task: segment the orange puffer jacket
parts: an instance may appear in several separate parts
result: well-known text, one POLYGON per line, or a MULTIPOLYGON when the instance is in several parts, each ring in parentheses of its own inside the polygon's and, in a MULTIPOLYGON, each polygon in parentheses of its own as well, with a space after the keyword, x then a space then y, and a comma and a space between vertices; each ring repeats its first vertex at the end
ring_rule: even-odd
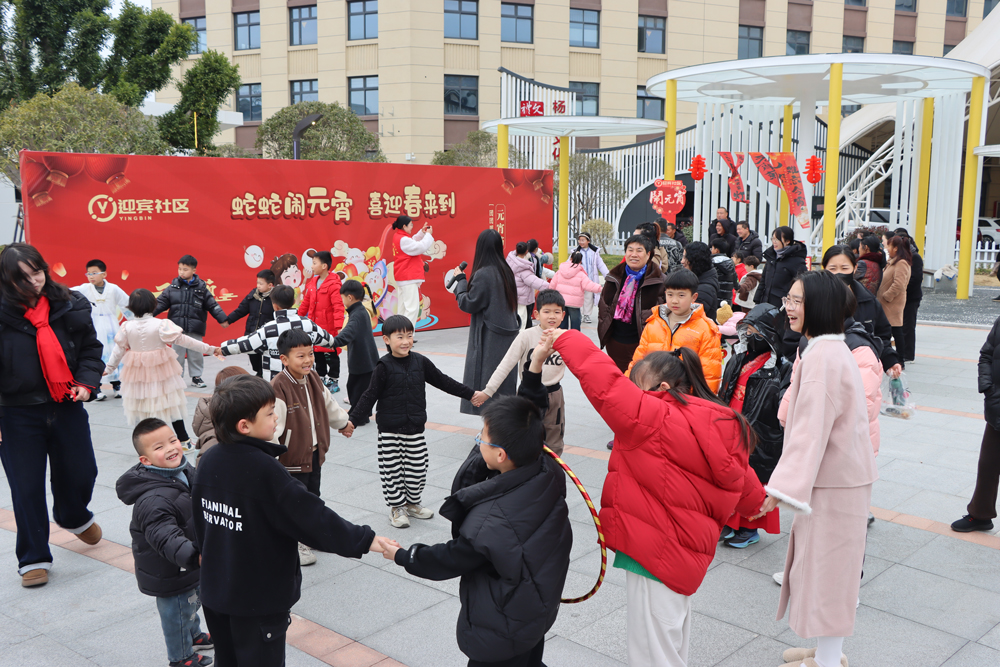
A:
POLYGON ((650 353, 656 351, 672 351, 681 347, 687 347, 695 351, 701 359, 703 370, 707 383, 713 392, 718 390, 721 380, 722 362, 723 358, 718 325, 704 315, 704 310, 702 304, 694 304, 689 319, 678 326, 677 330, 672 332, 668 321, 669 309, 666 305, 659 306, 647 320, 638 346, 635 351, 629 369, 636 363, 650 353))

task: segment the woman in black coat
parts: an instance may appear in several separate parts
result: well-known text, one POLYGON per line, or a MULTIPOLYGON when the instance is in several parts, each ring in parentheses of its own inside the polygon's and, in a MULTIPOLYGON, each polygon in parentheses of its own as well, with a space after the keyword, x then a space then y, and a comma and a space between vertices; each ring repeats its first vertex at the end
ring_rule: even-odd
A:
POLYGON ((773 245, 763 252, 766 263, 761 283, 755 295, 755 303, 769 303, 776 307, 782 307, 782 300, 787 294, 796 277, 807 270, 806 259, 808 252, 804 244, 794 239, 794 231, 789 227, 783 226, 775 229, 771 238, 773 245))
POLYGON ((6 247, 0 255, 0 440, 0 456, 10 488, 17 527, 16 553, 23 586, 46 584, 53 557, 48 545, 49 519, 45 490, 46 466, 50 467, 55 522, 88 544, 96 544, 103 535, 88 507, 92 495, 97 472, 87 413, 81 404, 97 395, 103 370, 102 345, 97 339, 91 317, 91 304, 85 297, 50 279, 48 264, 33 246, 17 242, 6 247))
POLYGON ((986 422, 978 465, 976 486, 971 500, 967 508, 968 514, 951 524, 951 528, 957 532, 989 531, 995 528, 992 519, 997 516, 996 504, 1000 479, 1000 317, 995 322, 981 350, 978 365, 978 392, 984 394, 984 414, 986 422))
POLYGON ((710 251, 705 243, 698 241, 692 241, 685 247, 683 265, 697 275, 699 283, 697 295, 695 301, 703 305, 706 316, 715 321, 720 302, 720 286, 717 272, 712 262, 710 251))
POLYGON ((924 264, 917 247, 905 228, 899 228, 895 230, 895 236, 902 236, 908 239, 912 256, 910 277, 906 290, 906 300, 903 312, 903 327, 904 334, 902 344, 899 353, 904 363, 913 361, 915 357, 915 332, 917 321, 917 315, 922 297, 923 268, 924 264))

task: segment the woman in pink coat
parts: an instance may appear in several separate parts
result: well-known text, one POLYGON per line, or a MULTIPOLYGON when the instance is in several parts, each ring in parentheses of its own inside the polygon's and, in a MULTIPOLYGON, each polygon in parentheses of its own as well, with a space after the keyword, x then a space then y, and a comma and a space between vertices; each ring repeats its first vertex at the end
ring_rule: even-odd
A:
POLYGON ((584 297, 587 292, 598 294, 602 291, 601 285, 591 280, 582 265, 583 257, 582 253, 578 251, 572 254, 569 262, 562 262, 556 274, 550 281, 550 287, 557 290, 564 298, 569 317, 564 319, 560 326, 564 329, 570 328, 579 331, 581 322, 581 310, 584 304, 584 297))
POLYGON ((549 288, 549 284, 534 273, 534 266, 528 254, 527 244, 523 242, 517 242, 515 251, 508 253, 506 260, 514 275, 518 302, 517 314, 520 319, 520 328, 523 330, 532 327, 532 315, 536 291, 549 288))
POLYGON ((777 619, 783 618, 787 609, 790 628, 802 637, 818 637, 818 649, 788 649, 783 655, 787 667, 841 667, 843 638, 853 633, 864 556, 871 489, 877 474, 870 436, 864 386, 856 360, 844 341, 844 316, 848 290, 836 276, 826 271, 803 274, 794 282, 784 302, 791 329, 800 333, 809 341, 796 360, 786 401, 778 412, 785 429, 782 455, 765 489, 768 495, 759 517, 782 502, 796 513, 790 536, 777 619))

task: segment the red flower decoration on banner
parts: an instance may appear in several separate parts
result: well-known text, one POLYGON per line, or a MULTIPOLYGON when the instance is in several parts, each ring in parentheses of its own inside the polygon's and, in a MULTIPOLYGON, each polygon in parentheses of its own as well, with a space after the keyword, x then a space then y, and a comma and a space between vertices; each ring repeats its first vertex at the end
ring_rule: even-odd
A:
POLYGON ((85 163, 85 158, 83 155, 71 154, 62 154, 58 155, 46 156, 43 159, 44 164, 50 171, 48 176, 48 180, 55 185, 65 187, 69 178, 78 174, 84 169, 85 163))
POLYGON ((821 181, 823 176, 824 171, 821 160, 816 155, 809 157, 806 162, 806 167, 805 171, 808 182, 815 185, 821 181))
POLYGON ((689 170, 689 172, 693 180, 700 181, 704 178, 706 171, 706 163, 704 158, 700 155, 696 155, 692 158, 689 170))
POLYGON ((86 164, 86 172, 94 179, 109 185, 112 193, 116 193, 131 183, 125 176, 124 172, 127 166, 128 158, 104 155, 87 157, 86 164))
POLYGON ((26 161, 23 166, 21 175, 22 179, 22 189, 24 194, 30 197, 36 206, 40 207, 52 201, 48 191, 50 186, 48 179, 49 171, 44 164, 31 161, 26 161))
POLYGON ((501 187, 509 194, 513 193, 514 188, 524 183, 525 178, 524 173, 516 169, 502 169, 502 173, 504 180, 501 187))

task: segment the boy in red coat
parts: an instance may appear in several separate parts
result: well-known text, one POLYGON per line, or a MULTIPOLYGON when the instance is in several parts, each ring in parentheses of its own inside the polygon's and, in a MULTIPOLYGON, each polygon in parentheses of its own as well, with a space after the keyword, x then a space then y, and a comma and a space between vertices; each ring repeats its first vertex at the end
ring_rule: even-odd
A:
POLYGON ((748 461, 753 432, 743 417, 721 403, 706 384, 697 354, 688 348, 651 353, 631 369, 630 378, 624 377, 613 361, 580 332, 557 330, 545 335, 556 338, 554 347, 581 385, 590 402, 616 435, 601 503, 600 521, 609 547, 617 553, 613 566, 627 570, 627 621, 629 664, 634 666, 687 666, 691 618, 691 596, 698 589, 714 556, 721 528, 735 510, 748 517, 757 514, 766 496, 748 461))
MULTIPOLYGON (((312 259, 313 276, 308 282, 302 293, 302 300, 297 312, 299 316, 306 316, 333 336, 337 335, 344 324, 345 311, 340 291, 342 285, 339 275, 330 271, 333 264, 331 252, 319 251, 312 259)), ((315 346, 315 370, 320 376, 325 378, 323 382, 333 393, 339 392, 340 350, 315 346)))

